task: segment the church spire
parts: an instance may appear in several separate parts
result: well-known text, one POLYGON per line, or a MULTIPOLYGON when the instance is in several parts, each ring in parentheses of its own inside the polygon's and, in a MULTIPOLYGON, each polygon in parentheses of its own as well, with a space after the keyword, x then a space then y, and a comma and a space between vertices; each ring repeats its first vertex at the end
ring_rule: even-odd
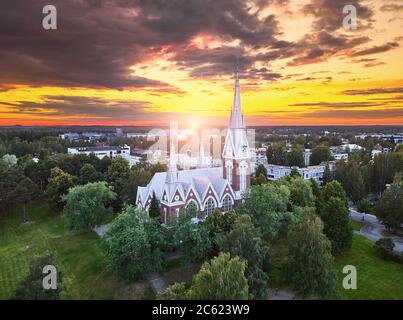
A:
POLYGON ((177 182, 178 178, 177 168, 176 161, 176 157, 174 144, 172 140, 171 139, 170 154, 168 169, 166 177, 166 183, 168 184, 177 182))
POLYGON ((235 86, 233 103, 230 120, 229 127, 232 129, 240 128, 244 128, 244 122, 241 104, 240 97, 240 86, 238 69, 237 67, 235 74, 235 86))

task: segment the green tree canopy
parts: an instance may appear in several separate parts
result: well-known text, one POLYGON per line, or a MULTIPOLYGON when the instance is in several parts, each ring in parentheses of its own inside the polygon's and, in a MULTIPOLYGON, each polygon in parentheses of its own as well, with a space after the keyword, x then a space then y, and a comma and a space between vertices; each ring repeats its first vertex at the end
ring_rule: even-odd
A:
POLYGON ((107 216, 113 213, 109 206, 116 197, 116 195, 107 184, 106 182, 96 182, 74 187, 69 190, 68 194, 63 196, 63 200, 66 204, 63 211, 68 223, 69 228, 77 230, 85 229, 89 229, 102 223, 107 216))
POLYGON ((267 240, 275 238, 280 230, 283 228, 289 229, 297 220, 298 216, 297 212, 288 211, 288 207, 290 196, 290 189, 285 185, 264 184, 259 186, 254 186, 250 188, 249 192, 243 195, 243 202, 240 208, 240 211, 249 215, 254 225, 260 228, 263 238, 267 240))
POLYGON ((376 212, 377 216, 387 228, 394 231, 401 227, 403 223, 403 185, 402 174, 396 174, 394 181, 390 186, 383 194, 376 204, 376 212))
POLYGON ((46 191, 53 205, 59 210, 63 208, 63 203, 62 196, 68 193, 69 188, 73 187, 74 183, 73 176, 65 172, 61 169, 57 167, 51 168, 50 176, 48 180, 47 191, 46 191))
POLYGON ((155 192, 153 192, 153 194, 149 209, 149 213, 150 217, 159 219, 160 217, 160 213, 159 202, 156 197, 155 192))
POLYGON ((331 160, 331 154, 330 150, 328 146, 320 145, 312 149, 312 153, 310 157, 310 164, 313 165, 317 165, 323 162, 331 160))
POLYGON ((186 259, 193 262, 204 260, 208 256, 212 249, 212 242, 211 242, 209 230, 205 224, 201 223, 197 224, 192 222, 192 217, 189 215, 185 215, 180 217, 177 223, 173 226, 174 240, 177 245, 182 247, 186 259))
POLYGON ((148 273, 161 271, 166 262, 166 255, 162 252, 162 248, 167 244, 159 222, 155 219, 149 217, 146 211, 128 205, 117 218, 113 221, 111 226, 104 238, 107 252, 108 265, 117 275, 124 279, 131 280, 136 280, 145 277, 148 273))
POLYGON ((130 194, 130 183, 131 173, 129 164, 127 160, 121 157, 117 157, 112 160, 110 165, 107 170, 106 177, 107 182, 113 187, 113 191, 117 193, 117 198, 114 207, 119 210, 125 203, 127 203, 130 197, 129 192, 130 194))
POLYGON ((245 278, 245 274, 247 263, 238 257, 230 258, 230 253, 221 253, 209 262, 205 262, 198 273, 193 277, 192 284, 187 295, 189 299, 196 300, 245 300, 249 299, 249 291, 247 279, 245 278))
POLYGON ((352 242, 352 229, 348 210, 345 205, 342 199, 333 197, 326 201, 321 212, 321 216, 324 224, 324 234, 327 236, 331 243, 331 249, 333 254, 338 254, 351 248, 352 242))
POLYGON ((291 283, 298 294, 305 298, 313 296, 326 297, 332 296, 335 292, 336 277, 333 270, 333 259, 330 252, 331 248, 330 242, 322 232, 323 228, 322 222, 312 209, 306 208, 303 213, 298 224, 289 237, 288 278, 291 283))
POLYGON ((221 252, 229 252, 233 258, 237 256, 247 261, 247 268, 246 275, 250 291, 254 298, 259 299, 263 299, 267 298, 267 284, 268 278, 264 271, 268 271, 269 250, 260 237, 260 232, 252 223, 250 216, 246 215, 239 215, 236 219, 232 229, 229 233, 220 234, 218 242, 221 252))
POLYGON ((88 163, 86 163, 81 167, 79 176, 79 180, 80 184, 84 185, 88 183, 98 182, 103 180, 103 175, 95 169, 95 168, 92 164, 88 163))

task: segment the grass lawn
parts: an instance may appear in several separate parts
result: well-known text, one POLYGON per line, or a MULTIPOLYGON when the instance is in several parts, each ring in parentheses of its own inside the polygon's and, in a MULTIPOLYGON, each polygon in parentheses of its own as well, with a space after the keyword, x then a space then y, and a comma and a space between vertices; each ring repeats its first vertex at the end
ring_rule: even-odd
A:
POLYGON ((353 229, 354 230, 359 231, 362 227, 366 225, 366 223, 353 220, 351 220, 351 225, 353 229))
POLYGON ((336 258, 336 269, 339 276, 339 294, 341 299, 396 299, 403 300, 403 265, 395 262, 384 260, 375 255, 373 248, 373 242, 359 235, 353 235, 353 243, 351 251, 336 258), (352 265, 356 267, 357 271, 357 290, 344 290, 341 285, 343 277, 342 270, 345 265, 352 265))
POLYGON ((106 268, 105 254, 98 236, 93 232, 87 232, 73 233, 65 227, 62 217, 55 215, 47 204, 38 204, 29 208, 28 215, 29 223, 22 224, 21 216, 18 212, 0 221, 0 299, 9 299, 19 283, 27 274, 30 261, 34 256, 42 254, 47 251, 52 252, 56 259, 56 264, 63 276, 63 281, 65 288, 63 297, 67 299, 111 299, 115 297, 115 293, 123 288, 126 284, 113 276, 106 268))
MULTIPOLYGON (((335 258, 335 270, 338 277, 338 296, 334 299, 345 299, 349 300, 358 299, 396 299, 403 300, 403 265, 395 262, 384 260, 375 255, 373 248, 373 242, 360 235, 354 235, 351 251, 335 258), (344 265, 352 265, 356 267, 357 271, 357 290, 345 290, 342 286, 343 277, 347 275, 342 273, 344 265)), ((287 252, 287 246, 286 239, 279 239, 271 246, 272 260, 272 269, 269 275, 269 287, 277 289, 289 289, 284 270, 287 252)))

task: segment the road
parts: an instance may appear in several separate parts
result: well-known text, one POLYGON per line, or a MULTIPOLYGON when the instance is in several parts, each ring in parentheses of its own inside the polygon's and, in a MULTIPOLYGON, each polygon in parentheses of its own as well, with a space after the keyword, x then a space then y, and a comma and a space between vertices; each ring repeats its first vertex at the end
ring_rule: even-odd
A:
MULTIPOLYGON (((382 233, 385 229, 384 225, 379 222, 376 216, 365 214, 365 215, 356 211, 353 207, 349 206, 350 215, 351 219, 357 221, 366 223, 366 225, 362 227, 358 233, 369 239, 369 240, 376 241, 384 237, 382 233)), ((392 237, 393 241, 394 241, 395 245, 394 251, 399 252, 403 251, 403 237, 392 237)))

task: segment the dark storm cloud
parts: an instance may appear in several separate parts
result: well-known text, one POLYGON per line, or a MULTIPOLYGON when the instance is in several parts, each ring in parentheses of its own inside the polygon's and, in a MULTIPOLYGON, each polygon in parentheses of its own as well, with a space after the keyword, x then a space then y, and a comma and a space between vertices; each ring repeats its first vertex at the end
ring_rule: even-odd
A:
POLYGON ((150 102, 133 100, 133 101, 116 100, 112 101, 100 98, 77 96, 65 96, 49 95, 41 97, 46 101, 41 103, 28 101, 20 101, 14 104, 8 104, 8 108, 3 113, 16 112, 28 115, 60 116, 69 117, 86 117, 90 116, 97 118, 131 120, 135 120, 140 114, 148 112, 145 110, 151 107, 150 102))
POLYGON ((331 32, 341 29, 343 27, 342 22, 346 14, 343 13, 343 9, 345 5, 352 5, 356 8, 358 17, 358 29, 366 27, 371 27, 373 12, 369 7, 364 5, 362 0, 311 0, 311 2, 303 7, 302 13, 312 15, 316 18, 312 26, 312 32, 324 31, 331 32))
MULTIPOLYGON (((273 14, 261 20, 243 0, 199 0, 195 1, 177 0, 119 0, 115 1, 99 0, 59 0, 51 1, 58 9, 58 30, 46 31, 42 28, 42 9, 46 2, 38 1, 13 0, 2 3, 0 14, 0 83, 20 83, 32 85, 76 86, 113 88, 136 87, 158 87, 167 85, 158 81, 132 75, 129 66, 141 62, 149 61, 165 47, 185 45, 192 37, 201 33, 215 34, 223 40, 239 40, 241 48, 245 46, 256 48, 272 45, 283 46, 274 38, 278 34, 277 25, 273 14)), ((230 68, 222 60, 212 67, 219 73, 230 68)), ((194 66, 193 77, 210 73, 194 66)), ((258 1, 258 8, 264 8, 269 2, 258 1)), ((187 63, 183 58, 178 57, 178 63, 183 66, 187 63)), ((235 58, 231 56, 232 70, 235 58)), ((212 56, 212 61, 218 57, 212 56)), ((225 54, 221 56, 230 58, 225 54)))
POLYGON ((291 51, 291 56, 295 56, 288 65, 295 66, 314 63, 327 60, 336 55, 343 55, 348 56, 351 49, 362 44, 366 43, 371 40, 367 37, 351 37, 343 35, 334 35, 325 31, 315 33, 306 35, 294 45, 291 51))

